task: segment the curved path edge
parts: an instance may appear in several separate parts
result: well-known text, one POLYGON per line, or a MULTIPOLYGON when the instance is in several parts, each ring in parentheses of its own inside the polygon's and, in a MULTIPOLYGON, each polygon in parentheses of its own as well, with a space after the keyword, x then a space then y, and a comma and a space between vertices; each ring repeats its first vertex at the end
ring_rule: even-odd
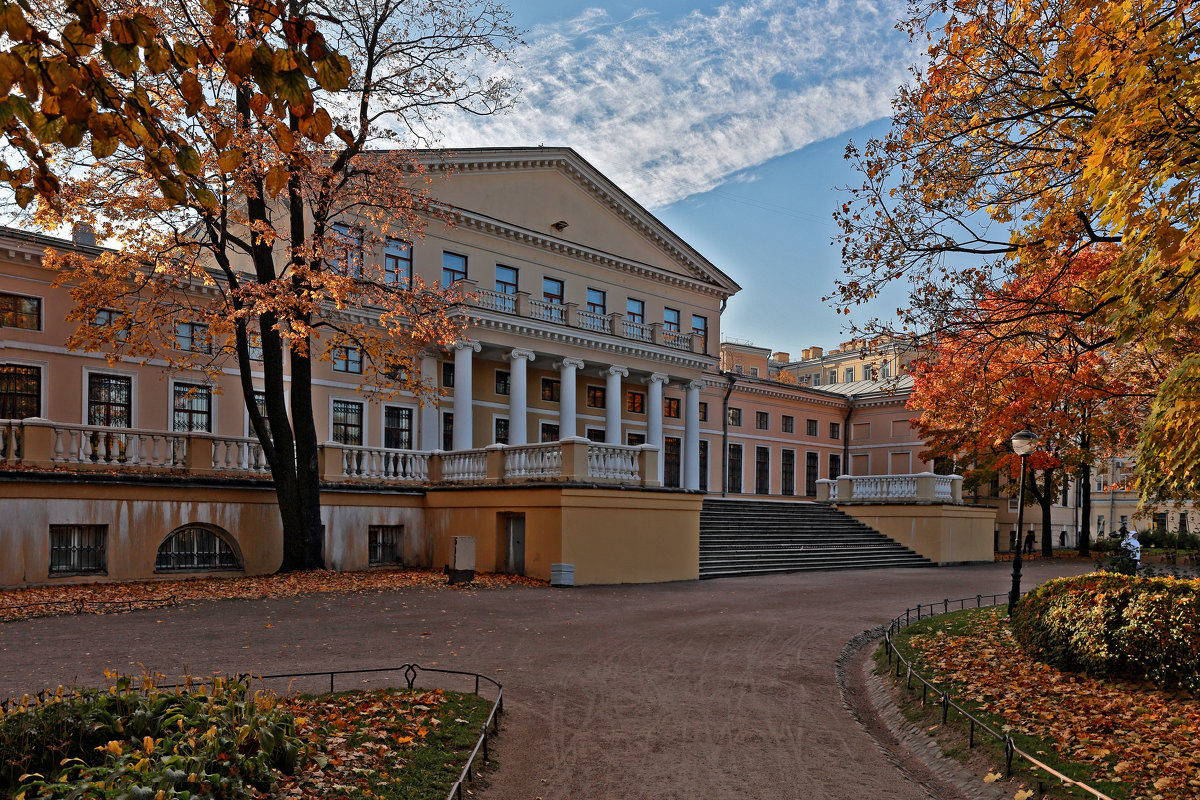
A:
POLYGON ((883 637, 886 627, 881 625, 856 635, 848 641, 835 663, 835 674, 844 707, 872 739, 883 756, 909 780, 923 788, 933 800, 1007 800, 1010 795, 1006 790, 983 782, 981 777, 946 755, 938 741, 907 720, 896 705, 892 690, 872 668, 873 645, 883 637))

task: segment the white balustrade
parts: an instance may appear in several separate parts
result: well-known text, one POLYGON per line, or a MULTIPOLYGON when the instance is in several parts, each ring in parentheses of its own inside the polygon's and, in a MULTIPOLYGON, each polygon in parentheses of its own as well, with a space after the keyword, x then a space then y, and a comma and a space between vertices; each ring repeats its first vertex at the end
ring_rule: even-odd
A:
POLYGON ((589 479, 628 481, 640 481, 638 463, 638 457, 641 451, 639 447, 622 445, 589 443, 587 458, 589 479))
POLYGON ((425 452, 408 450, 342 445, 342 470, 345 477, 390 481, 422 483, 428 480, 429 472, 429 454, 425 452))
POLYGON ((876 476, 852 476, 852 499, 857 500, 882 501, 897 500, 901 501, 914 500, 918 498, 916 475, 880 475, 876 476))
POLYGON ((947 475, 936 475, 934 482, 934 499, 940 501, 949 503, 954 502, 954 494, 953 487, 956 478, 961 480, 961 476, 947 475))
POLYGON ((266 475, 270 472, 262 445, 256 437, 215 437, 212 441, 212 469, 225 472, 236 472, 266 475))
POLYGON ((476 305, 481 308, 511 314, 515 314, 517 310, 516 305, 517 296, 513 294, 480 289, 474 291, 476 305))
POLYGON ((676 349, 688 351, 692 351, 692 334, 680 331, 668 330, 664 329, 662 333, 664 345, 676 349))
POLYGON ((8 464, 20 464, 23 427, 20 420, 0 420, 0 462, 8 464))
POLYGON ((558 442, 546 443, 520 446, 506 447, 504 451, 504 479, 525 479, 556 478, 562 475, 563 458, 562 445, 558 442))
POLYGON ((442 469, 442 480, 447 481, 481 481, 487 478, 487 470, 486 451, 481 449, 444 452, 441 457, 442 469))
POLYGON ((630 321, 626 319, 623 323, 625 337, 640 341, 648 342, 652 341, 652 327, 648 324, 630 321))
POLYGON ((566 320, 566 306, 563 304, 530 299, 529 303, 530 309, 530 316, 536 319, 561 324, 565 324, 566 320))
POLYGON ((576 323, 578 327, 595 332, 610 332, 609 318, 605 314, 590 311, 580 310, 576 312, 576 323))
POLYGON ((53 424, 52 459, 55 463, 80 465, 97 464, 119 467, 153 467, 182 468, 186 462, 188 442, 187 433, 178 433, 97 426, 53 424))

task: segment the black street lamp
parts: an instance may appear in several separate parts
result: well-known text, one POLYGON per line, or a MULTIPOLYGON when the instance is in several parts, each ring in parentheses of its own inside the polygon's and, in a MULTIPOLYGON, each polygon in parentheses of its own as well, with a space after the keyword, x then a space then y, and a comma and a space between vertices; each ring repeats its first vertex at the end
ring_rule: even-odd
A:
POLYGON ((1011 441, 1013 452, 1020 456, 1021 464, 1018 494, 1018 515, 1016 543, 1013 563, 1012 584, 1009 595, 1008 612, 1010 617, 1020 597, 1020 588, 1022 561, 1022 537, 1024 502, 1023 497, 1026 478, 1026 463, 1028 455, 1035 449, 1038 438, 1032 431, 1025 429, 1013 435, 1011 441))

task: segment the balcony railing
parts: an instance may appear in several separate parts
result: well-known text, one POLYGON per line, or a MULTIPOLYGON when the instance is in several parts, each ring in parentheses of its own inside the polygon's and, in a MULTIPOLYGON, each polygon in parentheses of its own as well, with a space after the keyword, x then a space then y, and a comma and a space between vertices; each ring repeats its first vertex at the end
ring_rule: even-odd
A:
POLYGON ((657 345, 687 352, 705 352, 704 335, 666 329, 662 323, 629 322, 622 313, 607 314, 580 309, 575 304, 531 298, 527 292, 503 292, 474 288, 471 281, 463 281, 463 287, 474 306, 479 309, 516 316, 657 345))
MULTIPOLYGON (((480 449, 430 452, 326 443, 320 445, 320 475, 328 483, 371 483, 386 486, 432 486, 448 484, 524 484, 537 481, 658 486, 658 448, 647 445, 631 446, 597 443, 576 436, 556 442, 512 446, 496 444, 480 449)), ((219 436, 203 432, 184 433, 65 424, 37 418, 22 420, 0 420, 0 465, 22 469, 71 469, 184 474, 192 476, 270 478, 270 471, 262 445, 255 438, 219 436)))
POLYGON ((916 474, 853 476, 843 475, 834 480, 817 480, 817 501, 872 504, 903 503, 935 503, 962 504, 962 475, 939 475, 927 472, 916 474))

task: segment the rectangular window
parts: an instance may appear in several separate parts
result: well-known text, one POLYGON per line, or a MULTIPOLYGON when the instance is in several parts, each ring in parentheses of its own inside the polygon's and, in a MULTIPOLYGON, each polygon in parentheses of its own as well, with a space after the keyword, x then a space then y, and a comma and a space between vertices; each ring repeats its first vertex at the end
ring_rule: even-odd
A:
POLYGON ((749 373, 751 377, 759 377, 759 371, 757 367, 750 367, 749 373))
POLYGON ((663 479, 663 486, 671 488, 679 488, 681 484, 681 439, 674 437, 668 437, 664 438, 663 461, 664 468, 663 479))
POLYGON ((121 342, 126 340, 128 333, 128 325, 124 313, 120 311, 112 309, 101 309, 96 312, 93 325, 98 328, 111 328, 115 331, 113 335, 116 341, 121 342))
POLYGON ((442 270, 441 287, 447 288, 467 278, 467 257, 462 255, 449 252, 443 252, 442 261, 442 270))
POLYGON ((586 386, 586 406, 590 408, 602 409, 606 407, 606 387, 591 385, 586 386))
POLYGON ((680 310, 667 307, 669 308, 664 308, 664 329, 670 331, 680 331, 680 310))
POLYGON ((7 293, 0 293, 0 326, 31 330, 40 330, 41 298, 29 297, 7 293))
POLYGON ((108 528, 107 524, 50 524, 49 529, 49 546, 50 550, 49 575, 57 575, 87 573, 106 573, 106 543, 108 528))
POLYGON ((848 383, 855 380, 855 367, 847 367, 844 371, 844 381, 848 383))
POLYGON ((880 365, 880 379, 886 379, 890 378, 891 372, 891 367, 890 362, 884 362, 880 365))
POLYGON ((178 432, 188 432, 195 431, 212 432, 211 402, 211 388, 197 384, 175 383, 173 389, 173 401, 172 430, 178 432))
POLYGON ((829 422, 829 439, 840 440, 841 438, 841 424, 837 422, 829 422))
POLYGON ((339 400, 333 400, 332 435, 333 441, 345 445, 359 446, 363 445, 363 404, 358 402, 339 400))
POLYGON ((509 420, 506 418, 498 417, 494 419, 493 442, 499 444, 507 444, 509 441, 509 420))
POLYGON ((864 365, 863 370, 863 380, 870 381, 874 379, 874 368, 870 365, 864 365))
POLYGON ((564 302, 564 286, 563 281, 547 277, 543 277, 543 301, 548 303, 561 304, 564 302))
POLYGON ((605 439, 605 429, 601 428, 597 428, 587 427, 585 431, 585 436, 589 441, 597 443, 604 443, 605 439))
POLYGON ((368 538, 369 566, 397 565, 402 563, 402 546, 404 530, 404 525, 369 525, 368 530, 368 538))
POLYGON ((832 385, 837 383, 837 374, 836 370, 832 369, 828 371, 827 378, 827 384, 832 385))
POLYGON ((413 256, 411 243, 400 239, 389 238, 385 244, 383 277, 385 284, 402 287, 407 287, 411 285, 413 271, 413 256))
POLYGON ((330 238, 331 264, 332 271, 339 275, 360 279, 362 278, 363 257, 363 230, 339 223, 334 223, 332 227, 333 234, 330 238))
POLYGON ((703 316, 692 314, 692 333, 700 338, 701 346, 700 353, 707 353, 707 341, 708 331, 707 318, 703 316))
POLYGON ((41 367, 13 364, 0 364, 0 419, 21 419, 40 416, 41 376, 41 367))
POLYGON ((819 454, 815 452, 806 452, 805 477, 805 495, 808 497, 817 497, 817 481, 819 478, 819 454))
POLYGON ((412 449, 413 435, 413 410, 407 407, 385 406, 383 435, 385 448, 407 450, 412 449))
POLYGON ((540 441, 544 443, 551 442, 555 442, 559 441, 559 428, 558 424, 552 423, 546 423, 544 422, 540 424, 540 441))
POLYGON ((441 366, 442 384, 443 388, 453 388, 455 384, 455 364, 452 362, 443 362, 441 366))
POLYGON ((793 416, 783 415, 781 421, 781 429, 783 433, 787 433, 790 434, 795 432, 795 421, 793 416))
MULTIPOLYGON (((254 391, 254 400, 257 412, 262 417, 263 421, 267 428, 268 436, 270 435, 270 421, 267 413, 265 396, 265 392, 261 391, 254 391)), ((248 436, 254 436, 255 433, 252 425, 249 426, 248 436)))
POLYGON ((707 422, 709 418, 709 406, 707 402, 699 402, 699 421, 703 422, 707 422))
POLYGON ((641 324, 645 323, 645 304, 643 300, 628 297, 627 302, 626 317, 629 322, 641 324))
POLYGON ((755 418, 755 424, 756 430, 769 430, 769 413, 767 412, 757 411, 755 418))
POLYGON ((249 358, 254 361, 263 361, 263 347, 261 333, 250 332, 247 337, 248 351, 249 358))
POLYGON ((840 476, 842 471, 840 454, 829 454, 829 471, 828 475, 829 479, 836 479, 840 476))
POLYGON ((494 388, 494 394, 502 396, 509 396, 511 392, 511 377, 509 371, 496 369, 495 373, 494 388))
POLYGON ((732 427, 740 427, 742 424, 742 409, 735 407, 728 407, 728 424, 732 427))
POLYGON ((786 449, 781 452, 781 494, 785 496, 795 496, 795 451, 786 449))
POLYGON ((642 392, 630 391, 626 393, 626 406, 625 410, 630 413, 641 414, 645 413, 646 394, 642 392))
POLYGON ((766 447, 755 447, 755 493, 762 495, 770 494, 770 449, 766 447))
POLYGON ((708 491, 708 474, 709 470, 708 463, 708 440, 700 439, 699 444, 698 464, 699 466, 699 489, 703 491, 708 491))
POLYGON ((202 323, 188 322, 176 322, 175 327, 175 335, 177 350, 204 353, 211 353, 211 341, 208 326, 202 323))
POLYGON ((119 428, 131 428, 131 407, 132 377, 92 373, 88 377, 88 424, 119 428))
POLYGON ((453 450, 453 440, 454 416, 452 412, 442 412, 442 450, 449 451, 453 450))
POLYGON ((819 424, 817 419, 806 419, 806 434, 810 437, 817 437, 819 434, 819 424))
POLYGON ((515 294, 518 290, 518 269, 498 264, 495 269, 495 291, 502 294, 515 294))
POLYGON ((334 371, 358 374, 363 372, 362 355, 361 350, 355 347, 345 346, 338 346, 333 348, 333 367, 334 371))
POLYGON ((560 402, 561 383, 559 379, 541 378, 541 400, 547 402, 560 402))
POLYGON ((727 483, 728 491, 732 493, 742 493, 742 445, 738 444, 729 444, 727 483))
POLYGON ((598 289, 588 288, 586 294, 586 309, 590 312, 600 314, 606 314, 606 292, 598 289))
POLYGON ((678 419, 681 415, 681 400, 678 398, 667 397, 663 399, 663 416, 667 418, 678 419))
POLYGON ((646 434, 639 432, 628 432, 626 435, 626 444, 630 446, 639 446, 645 444, 646 438, 646 434))

